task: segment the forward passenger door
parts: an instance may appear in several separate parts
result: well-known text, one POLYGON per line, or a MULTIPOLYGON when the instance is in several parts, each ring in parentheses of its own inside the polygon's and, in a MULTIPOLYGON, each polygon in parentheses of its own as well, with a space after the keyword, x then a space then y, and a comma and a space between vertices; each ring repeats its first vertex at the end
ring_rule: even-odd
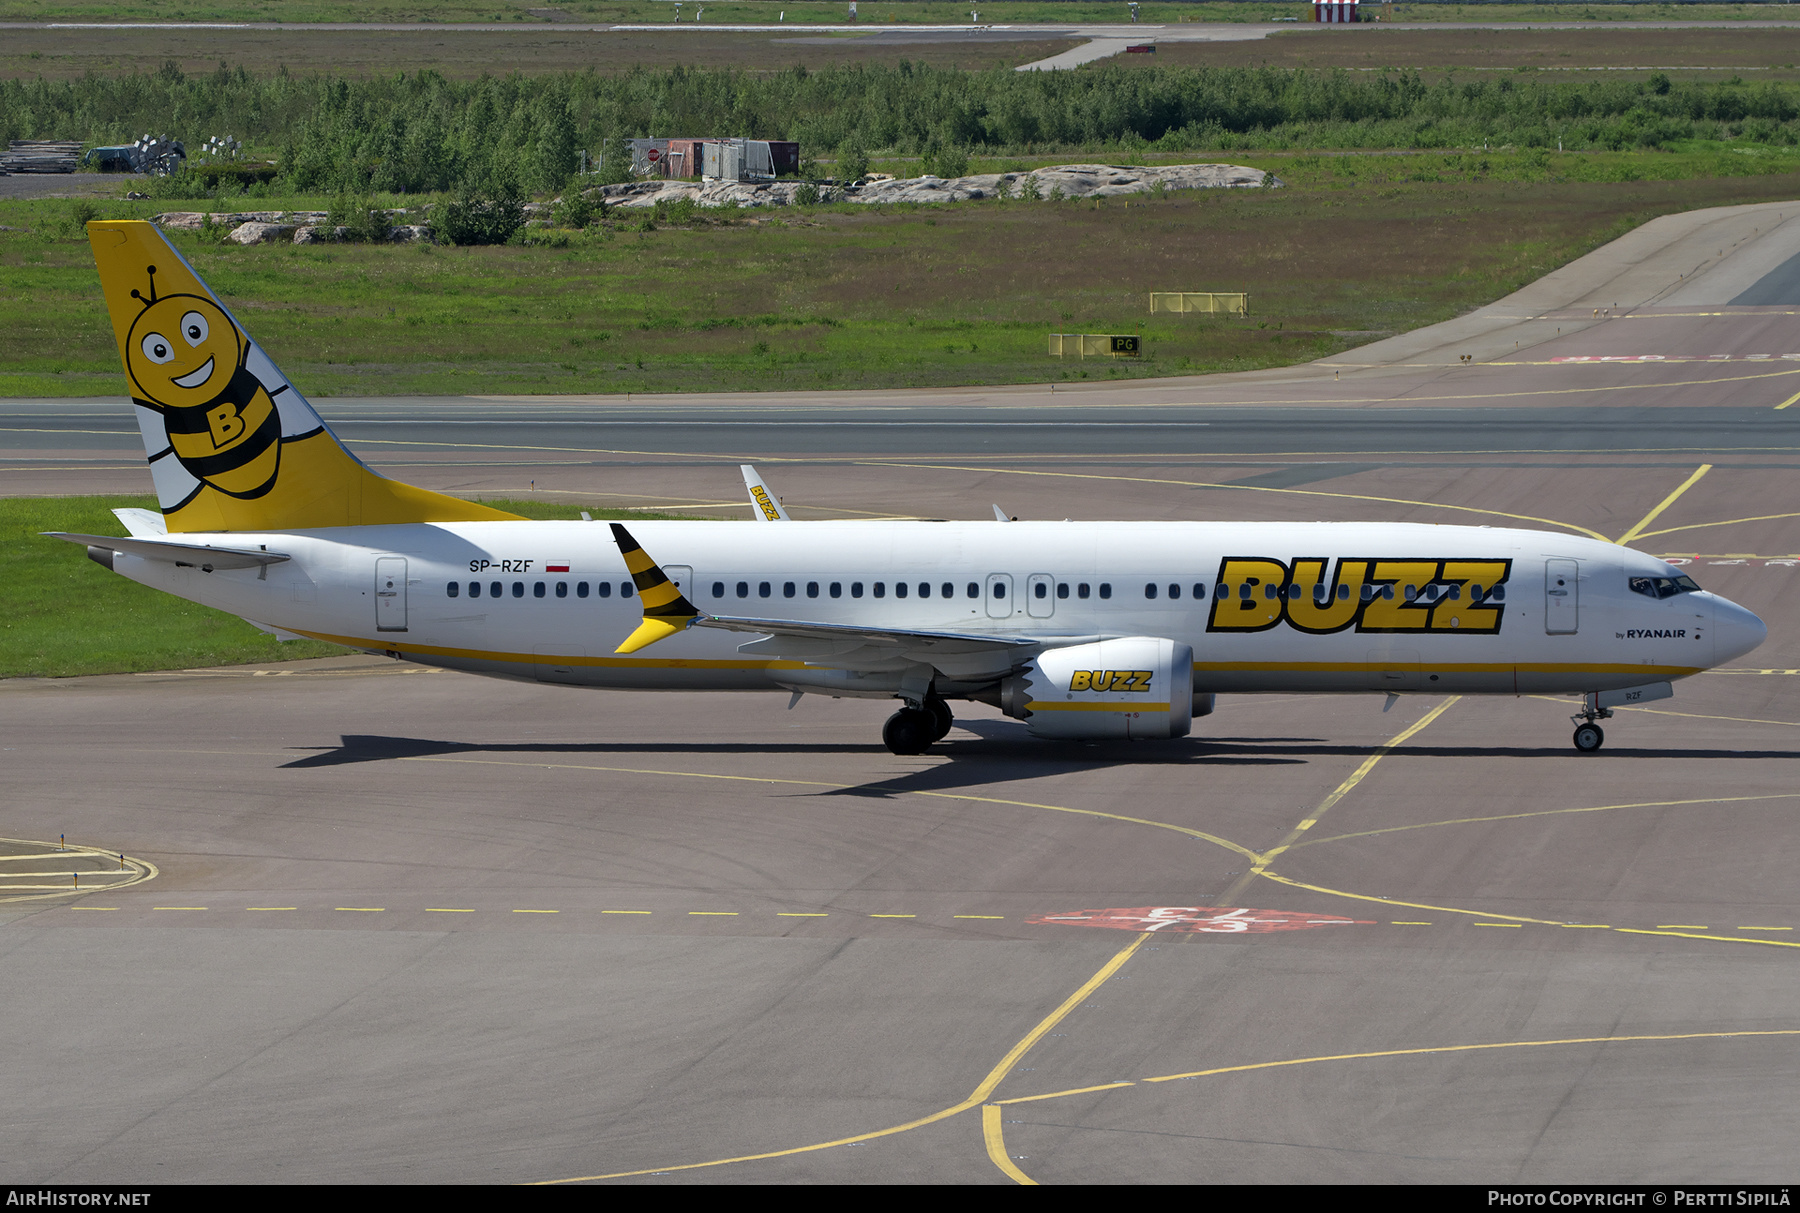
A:
POLYGON ((1545 630, 1547 634, 1575 634, 1578 630, 1579 595, 1579 565, 1576 560, 1563 558, 1546 559, 1545 574, 1545 630))

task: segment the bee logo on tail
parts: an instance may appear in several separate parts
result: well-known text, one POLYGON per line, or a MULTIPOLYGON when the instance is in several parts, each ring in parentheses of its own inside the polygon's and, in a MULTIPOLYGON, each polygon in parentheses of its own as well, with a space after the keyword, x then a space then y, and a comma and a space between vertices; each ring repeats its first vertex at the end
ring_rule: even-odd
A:
POLYGON ((512 515, 380 477, 347 451, 311 407, 160 232, 145 221, 97 221, 87 227, 168 531, 262 531, 398 523, 512 519, 512 515))

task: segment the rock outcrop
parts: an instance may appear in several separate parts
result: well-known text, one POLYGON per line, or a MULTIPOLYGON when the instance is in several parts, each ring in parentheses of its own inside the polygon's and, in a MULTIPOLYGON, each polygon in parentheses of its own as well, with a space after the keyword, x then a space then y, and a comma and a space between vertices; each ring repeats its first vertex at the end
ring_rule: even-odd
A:
MULTIPOLYGON (((1122 166, 1073 163, 1024 172, 945 178, 933 176, 899 179, 876 177, 851 186, 820 188, 824 199, 864 204, 911 203, 936 204, 987 198, 1098 198, 1152 193, 1157 190, 1278 187, 1283 183, 1261 170, 1225 164, 1197 164, 1154 166, 1122 166)), ((687 198, 699 206, 748 208, 791 206, 801 182, 702 182, 671 179, 604 186, 598 191, 608 205, 628 209, 642 209, 687 198)))

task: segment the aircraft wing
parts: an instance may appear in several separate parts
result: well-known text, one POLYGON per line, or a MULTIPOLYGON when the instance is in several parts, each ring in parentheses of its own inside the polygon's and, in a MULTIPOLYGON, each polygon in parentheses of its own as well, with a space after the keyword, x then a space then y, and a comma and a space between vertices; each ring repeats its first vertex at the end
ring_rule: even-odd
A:
POLYGON ((73 533, 45 532, 46 536, 111 552, 119 552, 164 562, 201 568, 206 571, 249 568, 288 561, 292 558, 286 554, 257 549, 238 549, 189 544, 144 538, 124 538, 73 533))
POLYGON ((610 523, 613 536, 637 587, 645 611, 641 625, 616 651, 629 654, 691 627, 708 627, 760 635, 739 648, 740 653, 802 661, 808 665, 873 672, 926 664, 953 678, 997 677, 1021 665, 1046 649, 1096 640, 1097 636, 1026 636, 1017 634, 937 631, 700 613, 670 582, 661 566, 649 556, 623 525, 610 523))
POLYGON ((791 521, 780 500, 769 487, 766 480, 753 465, 739 465, 751 501, 753 518, 759 521, 791 521))
POLYGON ((804 621, 700 614, 691 625, 758 634, 764 637, 739 646, 740 653, 788 658, 823 667, 874 670, 925 664, 955 678, 1005 674, 1044 650, 1099 639, 1092 636, 1036 637, 1008 634, 912 630, 804 621))

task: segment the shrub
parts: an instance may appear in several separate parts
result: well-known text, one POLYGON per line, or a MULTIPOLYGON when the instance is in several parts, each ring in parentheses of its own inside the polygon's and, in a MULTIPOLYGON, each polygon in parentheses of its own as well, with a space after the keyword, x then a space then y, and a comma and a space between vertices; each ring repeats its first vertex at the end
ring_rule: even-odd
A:
POLYGON ((795 192, 793 198, 794 205, 801 206, 809 206, 817 204, 820 200, 820 190, 809 181, 800 185, 795 192))
POLYGON ((924 173, 943 178, 956 178, 967 174, 970 161, 967 149, 957 145, 941 145, 934 142, 927 144, 921 159, 921 166, 924 173))
POLYGON ((840 152, 837 164, 837 179, 847 182, 854 182, 866 176, 869 171, 869 156, 860 144, 854 142, 840 152))
POLYGON ((555 206, 551 217, 558 226, 575 229, 584 228, 591 222, 597 212, 604 215, 604 201, 590 196, 580 189, 569 189, 555 206))
POLYGON ((348 241, 378 243, 391 239, 393 227, 391 219, 386 210, 374 206, 372 200, 366 197, 357 197, 344 193, 335 199, 328 211, 327 224, 335 229, 342 229, 342 238, 348 241))
POLYGON ((457 245, 503 245, 524 225, 525 215, 522 200, 515 191, 501 189, 487 194, 465 189, 457 198, 441 203, 434 209, 430 225, 435 239, 457 245))

